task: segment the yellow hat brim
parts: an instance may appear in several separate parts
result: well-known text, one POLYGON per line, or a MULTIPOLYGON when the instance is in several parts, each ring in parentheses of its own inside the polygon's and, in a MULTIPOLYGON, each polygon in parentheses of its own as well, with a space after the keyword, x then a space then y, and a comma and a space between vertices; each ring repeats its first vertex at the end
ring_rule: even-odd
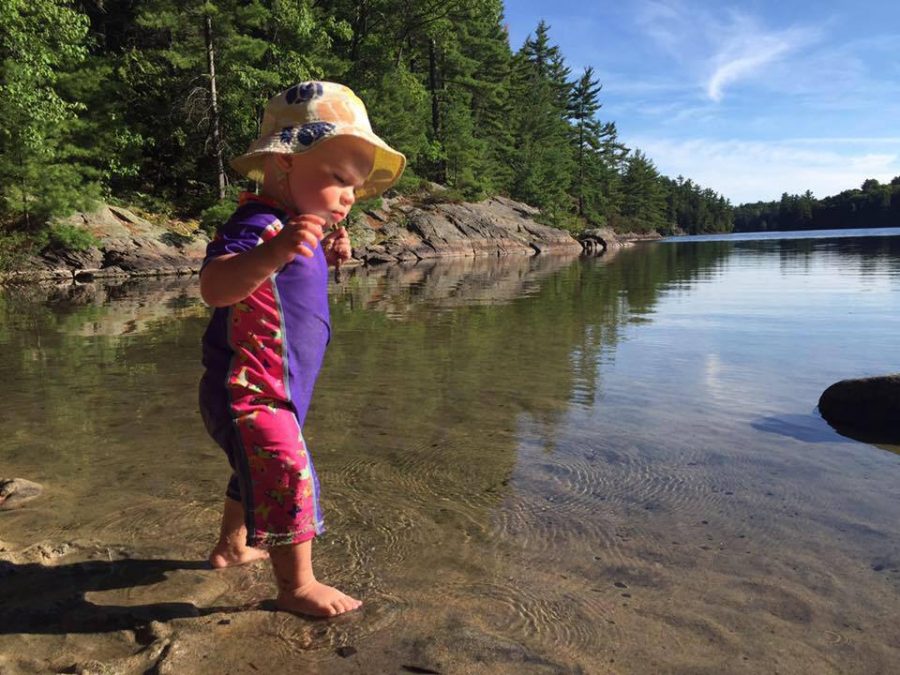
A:
POLYGON ((404 155, 390 147, 376 134, 357 129, 342 132, 339 128, 334 134, 329 135, 310 145, 300 149, 284 144, 278 134, 273 134, 267 138, 259 139, 252 150, 231 160, 230 165, 235 171, 256 182, 263 182, 265 174, 265 158, 271 154, 302 154, 339 136, 353 136, 370 144, 374 149, 373 167, 362 186, 355 191, 357 199, 366 199, 378 196, 395 184, 402 174, 406 165, 406 159, 404 155))

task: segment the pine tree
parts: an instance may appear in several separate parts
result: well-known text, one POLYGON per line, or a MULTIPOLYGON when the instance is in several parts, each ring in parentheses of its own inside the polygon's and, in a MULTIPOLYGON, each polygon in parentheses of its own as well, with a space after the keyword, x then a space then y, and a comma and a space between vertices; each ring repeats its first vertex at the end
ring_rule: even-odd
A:
POLYGON ((627 149, 618 140, 615 124, 611 122, 602 123, 596 118, 600 108, 599 95, 602 85, 595 79, 593 67, 587 67, 572 89, 568 107, 568 114, 572 127, 572 143, 574 148, 576 168, 571 192, 577 203, 577 215, 591 223, 600 224, 617 212, 619 205, 619 194, 620 172, 627 149))
POLYGON ((440 48, 440 75, 441 87, 440 116, 444 126, 435 137, 443 152, 442 178, 472 199, 494 191, 505 182, 502 168, 497 179, 492 179, 492 174, 507 163, 499 159, 501 147, 508 147, 512 141, 508 125, 508 101, 507 96, 511 54, 506 35, 502 28, 502 6, 498 0, 480 0, 468 3, 465 17, 448 25, 442 40, 433 42, 440 48))
POLYGON ((472 97, 471 105, 475 137, 484 141, 487 146, 478 177, 479 183, 488 194, 500 191, 509 192, 513 177, 510 156, 515 141, 510 120, 514 118, 516 103, 511 96, 512 58, 508 34, 503 23, 503 6, 501 0, 485 0, 483 11, 477 15, 461 37, 461 49, 472 56, 477 65, 469 80, 472 97))
POLYGON ((59 85, 60 76, 76 67, 86 57, 87 19, 62 0, 11 0, 0 4, 0 22, 4 26, 0 36, 0 177, 0 210, 8 218, 22 218, 28 228, 38 227, 51 214, 65 212, 72 207, 85 204, 86 198, 96 193, 90 169, 82 163, 77 148, 70 143, 68 135, 82 106, 78 102, 61 96, 59 85))
POLYGON ((220 162, 241 152, 258 132, 259 112, 266 99, 300 80, 323 77, 331 70, 340 74, 347 66, 330 51, 333 36, 348 34, 350 26, 323 15, 309 0, 294 2, 271 0, 246 3, 229 0, 207 1, 141 0, 111 5, 108 13, 94 15, 96 33, 105 37, 116 12, 133 13, 124 36, 111 41, 105 57, 113 73, 106 86, 117 93, 113 100, 123 101, 119 117, 131 135, 143 144, 138 171, 130 171, 114 178, 119 191, 126 191, 138 198, 144 193, 162 202, 173 201, 194 211, 218 199, 221 193, 221 171, 224 167, 228 182, 236 177, 220 162), (211 62, 215 64, 215 103, 212 96, 211 62))
POLYGON ((374 125, 408 157, 408 166, 404 183, 414 182, 416 175, 443 183, 471 183, 483 148, 472 136, 468 95, 456 85, 465 81, 475 62, 460 51, 457 32, 470 23, 472 16, 481 10, 486 0, 475 2, 456 0, 417 3, 406 0, 355 0, 334 3, 335 12, 355 28, 352 38, 338 46, 353 62, 348 74, 348 84, 356 89, 367 103, 374 125), (451 155, 456 168, 450 168, 451 155))
POLYGON ((540 78, 550 83, 554 91, 556 103, 562 107, 568 106, 572 84, 569 79, 571 72, 564 62, 564 58, 558 46, 550 43, 549 34, 550 26, 542 19, 536 29, 534 37, 528 36, 521 50, 521 55, 533 66, 540 78))
POLYGON ((665 189, 660 179, 660 175, 652 161, 639 150, 634 150, 629 157, 623 179, 623 201, 621 213, 630 229, 637 232, 660 231, 667 228, 666 217, 666 200, 665 189))
POLYGON ((409 167, 404 174, 404 182, 412 182, 430 148, 427 133, 427 120, 429 112, 429 93, 419 78, 408 70, 407 65, 402 63, 384 72, 381 79, 368 87, 357 87, 356 91, 366 103, 374 131, 390 141, 391 145, 406 155, 409 167))
POLYGON ((568 193, 574 171, 574 165, 569 126, 567 122, 568 84, 559 79, 568 73, 557 47, 549 44, 548 26, 542 21, 535 38, 529 37, 513 61, 511 96, 518 104, 514 123, 516 144, 513 159, 514 173, 511 192, 514 197, 543 208, 551 221, 560 222, 572 209, 572 200, 568 193))
MULTIPOLYGON (((219 200, 235 177, 226 166, 227 159, 241 153, 257 134, 261 109, 268 98, 300 80, 319 78, 346 82, 366 100, 374 130, 407 155, 409 162, 402 190, 427 178, 445 183, 469 198, 504 193, 540 207, 548 221, 569 226, 605 223, 621 228, 667 228, 677 223, 690 231, 730 228, 730 205, 713 192, 689 182, 664 180, 642 153, 631 154, 619 140, 615 122, 600 119, 602 85, 588 66, 574 83, 560 48, 551 42, 550 26, 543 20, 514 55, 503 22, 503 0, 250 0, 106 0, 102 3, 58 0, 10 0, 0 5, 2 74, 0 81, 0 206, 5 216, 65 211, 103 186, 107 197, 123 198, 158 211, 181 210, 192 216, 219 200)), ((871 182, 838 201, 823 204, 805 196, 789 200, 783 215, 794 208, 806 223, 818 217, 838 218, 851 203, 858 213, 882 222, 900 194, 894 186, 871 182)), ((764 212, 778 218, 778 204, 764 212)))

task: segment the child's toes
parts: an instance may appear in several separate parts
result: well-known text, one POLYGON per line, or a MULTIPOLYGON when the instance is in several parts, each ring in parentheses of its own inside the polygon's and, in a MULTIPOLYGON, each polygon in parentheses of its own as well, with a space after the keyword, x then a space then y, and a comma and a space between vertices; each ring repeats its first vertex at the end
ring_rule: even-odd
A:
POLYGON ((355 601, 350 597, 345 595, 336 602, 339 608, 339 613, 344 613, 352 610, 356 608, 355 601))

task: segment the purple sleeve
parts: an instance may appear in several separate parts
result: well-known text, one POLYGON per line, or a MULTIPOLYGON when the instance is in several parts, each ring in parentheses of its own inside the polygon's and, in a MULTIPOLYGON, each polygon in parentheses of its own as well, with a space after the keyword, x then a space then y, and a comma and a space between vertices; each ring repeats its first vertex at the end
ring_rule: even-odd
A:
POLYGON ((238 208, 226 223, 218 227, 214 238, 207 246, 206 253, 201 270, 208 262, 217 257, 228 254, 238 254, 252 249, 267 239, 274 235, 275 231, 269 226, 278 221, 279 216, 270 210, 257 208, 254 204, 238 208))

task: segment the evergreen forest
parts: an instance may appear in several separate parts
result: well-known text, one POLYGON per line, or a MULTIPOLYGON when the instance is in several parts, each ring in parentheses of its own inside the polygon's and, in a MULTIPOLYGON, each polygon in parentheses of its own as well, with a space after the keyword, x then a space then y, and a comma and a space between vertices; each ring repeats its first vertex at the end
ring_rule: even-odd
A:
POLYGON ((816 199, 809 190, 801 195, 783 194, 779 201, 750 203, 734 207, 734 231, 741 232, 851 228, 900 227, 900 176, 896 176, 888 183, 881 183, 875 179, 866 179, 859 189, 850 189, 822 199, 816 199))
POLYGON ((731 206, 723 197, 688 180, 663 177, 648 156, 620 142, 615 122, 602 116, 602 81, 591 66, 573 74, 543 21, 515 51, 505 29, 502 0, 255 0, 239 2, 228 0, 7 0, 0 5, 0 218, 7 238, 17 232, 37 240, 50 218, 106 201, 169 217, 215 220, 232 208, 235 193, 246 187, 227 165, 256 135, 264 101, 300 80, 325 79, 347 83, 367 104, 375 131, 408 156, 409 165, 398 191, 416 191, 425 181, 446 185, 448 198, 475 200, 500 193, 540 208, 546 222, 574 230, 606 225, 630 232, 727 231, 732 227, 731 206))
POLYGON ((603 116, 603 80, 593 66, 574 73, 542 20, 522 45, 510 45, 502 0, 4 0, 0 5, 0 248, 78 245, 77 233, 53 229, 50 218, 108 202, 166 219, 198 220, 210 228, 232 209, 237 192, 248 187, 228 166, 228 159, 242 152, 256 135, 264 102, 300 80, 325 79, 347 83, 367 104, 375 131, 408 156, 409 165, 397 191, 411 193, 432 182, 446 186, 446 199, 475 200, 500 194, 540 207, 544 221, 574 231, 607 225, 620 232, 692 233, 768 229, 897 222, 898 179, 889 186, 874 183, 827 200, 785 196, 780 203, 733 206, 724 197, 685 178, 662 176, 649 156, 619 140, 616 122, 603 116))

